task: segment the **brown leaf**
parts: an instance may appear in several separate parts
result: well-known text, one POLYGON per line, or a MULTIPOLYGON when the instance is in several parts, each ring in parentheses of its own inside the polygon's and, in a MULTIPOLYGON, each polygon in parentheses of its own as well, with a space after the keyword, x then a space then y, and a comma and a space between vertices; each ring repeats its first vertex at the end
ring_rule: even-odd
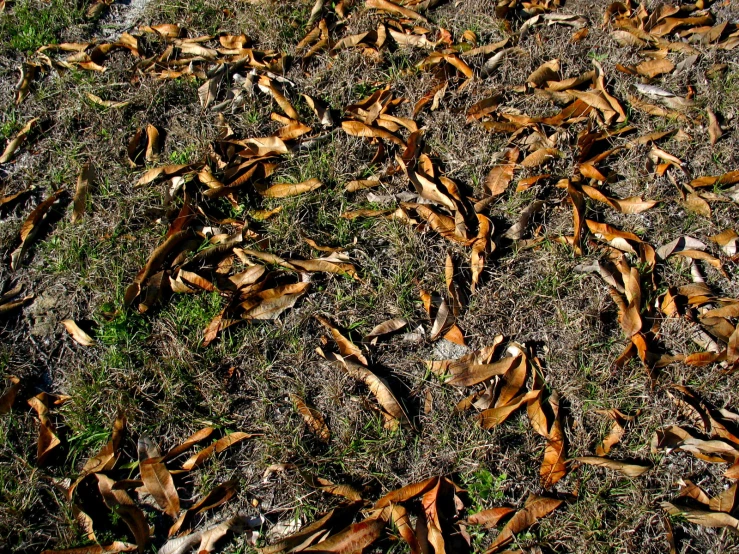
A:
POLYGON ((17 394, 21 387, 19 378, 10 374, 7 378, 11 383, 0 397, 0 415, 10 412, 15 401, 17 394))
POLYGON ((739 492, 738 484, 734 483, 731 487, 727 488, 718 495, 710 499, 709 503, 709 507, 712 511, 730 513, 733 511, 737 503, 739 492))
POLYGON ((474 293, 484 269, 486 256, 490 252, 495 249, 495 244, 491 239, 493 231, 493 223, 489 218, 481 214, 477 214, 478 224, 478 234, 472 244, 472 249, 470 255, 471 280, 470 291, 474 293))
POLYGON ((513 177, 514 172, 520 153, 519 148, 513 147, 506 152, 506 162, 494 166, 487 175, 485 182, 485 187, 492 197, 502 194, 508 187, 513 177))
POLYGON ((404 319, 397 318, 395 319, 388 320, 379 324, 372 329, 369 334, 364 337, 364 341, 370 340, 374 343, 377 338, 384 335, 393 333, 407 326, 408 322, 404 319))
POLYGON ((299 298, 306 293, 310 285, 309 281, 275 287, 259 292, 246 298, 242 304, 245 310, 241 317, 246 320, 266 320, 275 319, 286 310, 293 307, 299 298))
POLYGON ((319 552, 327 554, 353 554, 362 552, 379 538, 386 525, 386 520, 379 518, 370 518, 351 525, 337 534, 321 542, 300 551, 303 552, 319 552))
POLYGON ((364 365, 365 367, 369 365, 367 360, 360 348, 347 338, 323 316, 317 315, 316 318, 319 322, 331 332, 332 336, 338 347, 341 354, 344 358, 364 365))
POLYGON ((486 554, 490 554, 500 551, 501 548, 513 540, 514 535, 529 528, 538 520, 546 516, 559 507, 563 502, 562 500, 530 494, 523 509, 518 511, 505 526, 499 535, 486 552, 486 554))
POLYGON ((214 454, 222 452, 231 446, 255 435, 243 432, 234 432, 223 437, 215 442, 211 445, 195 454, 183 463, 182 469, 189 471, 199 466, 214 454))
POLYGON ((0 157, 0 164, 8 162, 20 146, 24 143, 31 132, 38 124, 39 118, 33 118, 19 131, 13 139, 9 140, 4 151, 0 157))
POLYGON ((703 526, 720 528, 725 527, 735 533, 739 533, 739 520, 726 513, 720 512, 714 512, 692 508, 684 506, 677 506, 668 502, 659 503, 665 511, 674 516, 683 516, 690 522, 703 526))
POLYGON ((84 331, 80 328, 74 320, 68 319, 61 322, 67 331, 72 337, 74 341, 83 346, 90 347, 96 344, 94 340, 84 331))
POLYGON ((681 488, 679 492, 679 497, 683 497, 690 498, 702 504, 708 505, 710 501, 708 496, 703 489, 688 480, 684 481, 680 480, 681 488))
POLYGON ((428 541, 433 547, 435 554, 446 554, 445 546, 437 504, 443 482, 442 478, 437 478, 435 486, 423 494, 421 501, 424 513, 428 531, 427 532, 428 541))
POLYGON ((542 464, 540 470, 540 475, 542 486, 546 489, 550 488, 566 475, 567 471, 565 462, 566 456, 564 438, 547 439, 542 464))
POLYGON ((619 461, 603 457, 589 456, 573 458, 581 463, 605 468, 617 471, 628 477, 634 478, 640 476, 647 471, 652 468, 652 464, 636 464, 619 461))
POLYGON ((348 134, 352 136, 375 138, 379 138, 387 140, 403 148, 406 146, 405 142, 390 132, 383 129, 369 126, 359 121, 348 120, 342 122, 342 129, 348 134))
POLYGON ((647 60, 641 63, 636 66, 636 71, 641 75, 653 78, 663 74, 670 73, 675 69, 675 65, 667 58, 658 59, 647 60))
POLYGON ((44 465, 52 451, 60 445, 61 441, 56 435, 54 426, 49 417, 49 403, 54 401, 55 397, 43 392, 27 400, 29 405, 36 411, 39 419, 39 434, 37 448, 37 465, 41 466, 44 465))
POLYGON ((323 443, 328 443, 330 439, 330 432, 321 413, 314 408, 306 404, 304 400, 295 394, 291 394, 290 397, 312 433, 323 443))
POLYGON ((194 551, 200 554, 210 554, 216 549, 217 543, 223 539, 229 532, 240 533, 252 528, 254 524, 261 525, 263 518, 249 518, 240 514, 212 527, 170 540, 159 549, 158 554, 187 554, 193 551, 193 547, 198 544, 194 551))
POLYGON ((573 227, 574 231, 573 236, 573 242, 575 255, 579 256, 582 255, 581 238, 585 220, 585 203, 583 194, 572 185, 569 179, 567 181, 567 190, 573 205, 573 227))
POLYGON ((340 355, 335 353, 321 354, 328 360, 337 364, 353 378, 361 381, 365 383, 371 392, 376 398, 382 409, 386 420, 385 427, 392 429, 396 427, 400 424, 409 424, 408 418, 404 410, 389 387, 385 380, 379 377, 366 367, 340 355))
POLYGON ((425 493, 435 486, 438 478, 433 477, 420 482, 407 485, 399 489, 389 492, 375 503, 374 508, 379 509, 394 504, 401 503, 416 497, 425 493))
POLYGON ((391 509, 390 522, 394 525, 398 532, 408 545, 411 554, 421 554, 420 546, 412 528, 406 509, 402 505, 394 504, 391 509))
POLYGON ((529 391, 510 400, 507 404, 487 409, 483 411, 476 417, 483 429, 490 429, 502 423, 513 413, 526 403, 536 397, 540 391, 529 391))
POLYGON ((143 511, 135 505, 133 501, 125 491, 113 488, 114 481, 105 475, 98 472, 95 476, 98 484, 98 488, 106 506, 115 513, 126 523, 135 539, 139 552, 143 553, 149 541, 151 531, 143 511))
POLYGON ((180 516, 170 529, 168 533, 170 537, 178 533, 182 533, 189 530, 195 516, 222 505, 232 498, 238 490, 238 480, 232 479, 217 486, 180 516))
POLYGON ((288 183, 281 183, 272 185, 266 189, 259 191, 262 196, 269 198, 281 198, 294 196, 315 190, 323 186, 322 182, 315 178, 296 184, 288 183))
POLYGON ((690 192, 687 195, 684 201, 685 208, 692 212, 707 218, 711 218, 711 208, 707 201, 702 198, 698 193, 690 192))
POLYGON ((166 514, 175 519, 180 511, 180 501, 171 475, 164 463, 155 459, 144 460, 140 465, 141 478, 147 490, 153 497, 166 514))
POLYGON ((594 200, 607 204, 615 210, 627 214, 636 214, 641 213, 655 206, 659 202, 655 201, 644 200, 640 197, 631 197, 620 199, 609 197, 596 188, 586 185, 582 185, 581 189, 587 196, 594 200))
POLYGON ((559 79, 560 64, 559 59, 553 59, 541 65, 532 73, 528 77, 526 82, 535 87, 539 87, 549 81, 558 81, 559 79))
POLYGON ((83 468, 78 483, 82 477, 101 471, 106 471, 113 468, 118 457, 121 443, 125 432, 127 419, 123 413, 118 413, 114 421, 110 440, 96 455, 88 459, 83 468))
POLYGON ((168 461, 178 456, 199 442, 209 437, 215 429, 211 427, 206 427, 196 432, 182 442, 182 443, 175 447, 165 454, 161 461, 168 461))
POLYGON ((388 0, 367 0, 365 5, 369 8, 373 8, 401 15, 407 18, 416 20, 420 22, 427 22, 427 19, 415 11, 405 8, 388 0))
POLYGON ((707 113, 709 124, 708 130, 710 138, 711 144, 715 145, 722 135, 722 131, 715 114, 709 107, 707 113))
POLYGON ((145 152, 145 160, 149 162, 157 162, 159 159, 161 148, 160 137, 158 129, 154 126, 148 123, 146 128, 147 144, 145 152))
POLYGON ((540 200, 535 200, 525 208, 520 214, 517 222, 505 232, 504 236, 514 241, 522 239, 529 222, 532 216, 540 211, 544 208, 544 202, 540 200))
POLYGON ((87 92, 86 97, 93 103, 102 107, 110 109, 120 109, 127 106, 131 103, 127 101, 116 101, 104 100, 98 96, 91 93, 87 92))
POLYGON ((695 188, 719 186, 728 186, 739 183, 739 170, 735 170, 718 176, 705 176, 694 179, 690 182, 690 186, 695 188))
POLYGON ((71 220, 74 223, 82 219, 85 210, 88 191, 93 178, 93 173, 89 163, 84 163, 81 169, 78 177, 76 190, 73 201, 73 212, 71 220))
POLYGON ((126 543, 119 541, 115 541, 108 545, 93 544, 87 546, 72 548, 57 550, 45 550, 40 554, 116 554, 122 552, 129 552, 137 549, 137 545, 126 543))
POLYGON ((64 190, 60 189, 49 196, 32 211, 22 225, 20 233, 21 243, 17 249, 11 253, 11 267, 14 271, 18 268, 28 247, 35 237, 39 230, 42 221, 53 204, 64 194, 64 190))
POLYGON ((555 148, 540 148, 527 156, 522 160, 521 165, 522 167, 531 168, 540 166, 546 163, 556 157, 563 157, 565 153, 555 148))
POLYGON ((494 507, 496 508, 489 509, 470 515, 467 519, 467 523, 474 525, 482 525, 489 529, 496 527, 501 520, 516 511, 512 508, 508 507, 494 507))

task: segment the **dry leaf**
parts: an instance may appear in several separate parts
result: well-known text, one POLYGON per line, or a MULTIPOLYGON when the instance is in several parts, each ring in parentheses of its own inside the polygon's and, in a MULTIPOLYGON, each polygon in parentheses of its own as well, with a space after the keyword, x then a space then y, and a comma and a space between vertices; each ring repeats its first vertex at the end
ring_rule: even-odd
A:
POLYGON ((296 184, 286 183, 275 184, 266 189, 259 191, 262 196, 269 198, 281 198, 299 195, 315 190, 322 186, 322 182, 315 178, 296 184))
POLYGON ((506 162, 494 166, 488 174, 485 181, 484 185, 491 196, 496 196, 502 194, 508 187, 513 177, 514 172, 520 153, 519 148, 513 147, 506 152, 506 162))
POLYGON ((716 143, 721 137, 723 133, 719 124, 716 116, 714 112, 709 108, 707 112, 709 123, 708 131, 709 133, 711 144, 715 145, 716 143))
POLYGON ((736 534, 739 533, 739 520, 723 512, 714 512, 692 508, 684 506, 677 506, 668 502, 659 503, 665 511, 674 516, 683 516, 689 521, 696 524, 707 527, 725 527, 736 534))
POLYGON ((290 397, 312 433, 323 443, 328 443, 330 439, 330 432, 321 413, 314 408, 306 404, 304 400, 295 394, 291 394, 290 397))
POLYGON ((78 326, 76 322, 70 319, 68 319, 61 322, 72 337, 74 341, 83 346, 89 347, 95 345, 95 341, 84 331, 78 326))
POLYGON ((164 463, 155 459, 150 459, 140 463, 140 468, 141 478, 147 490, 154 498, 159 506, 164 510, 166 514, 173 518, 178 516, 180 508, 180 501, 171 475, 164 463))
POLYGON ((388 320, 381 323, 374 327, 369 334, 364 337, 364 340, 370 340, 372 341, 377 338, 384 335, 396 332, 401 329, 407 326, 408 322, 404 319, 396 318, 397 319, 388 320))
POLYGON ((218 485, 181 515, 169 530, 168 537, 178 533, 182 533, 188 531, 195 516, 222 505, 232 498, 236 493, 238 489, 238 480, 233 479, 218 485))
POLYGON ((322 354, 325 359, 336 363, 352 377, 365 383, 371 392, 376 398, 382 409, 386 420, 385 426, 391 429, 396 427, 400 424, 409 424, 408 418, 404 410, 389 387, 386 381, 379 377, 366 367, 335 353, 322 354))
POLYGON ((223 437, 211 445, 192 456, 182 464, 182 469, 189 471, 199 466, 213 455, 221 452, 233 445, 254 436, 253 434, 241 432, 234 432, 223 437))
POLYGON ((563 502, 561 499, 549 498, 531 494, 527 499, 523 509, 518 511, 505 526, 485 554, 491 554, 499 551, 504 546, 512 542, 514 535, 527 529, 533 525, 538 520, 546 516, 559 507, 563 502))
POLYGON ((115 541, 108 545, 93 544, 87 546, 57 550, 45 550, 40 554, 117 554, 121 552, 130 552, 137 549, 136 545, 119 541, 115 541))
POLYGON ((437 477, 432 477, 421 482, 409 484, 401 488, 388 493, 377 501, 374 505, 375 510, 394 504, 404 502, 427 492, 437 484, 437 477))
POLYGON ((474 525, 482 525, 489 529, 496 527, 501 520, 516 511, 512 508, 508 507, 497 507, 495 508, 489 509, 470 515, 467 519, 467 523, 474 525))
POLYGON ((0 397, 0 416, 10 412, 15 401, 17 394, 21 387, 19 378, 10 374, 7 378, 11 383, 0 397))
POLYGON ((603 457, 589 456, 584 457, 573 458, 581 463, 605 468, 617 471, 628 477, 634 478, 640 476, 651 468, 651 464, 646 465, 623 462, 603 457))
POLYGON ((521 166, 527 168, 531 168, 540 166, 557 157, 564 157, 564 153, 556 148, 540 148, 527 156, 521 161, 521 166))
POLYGON ((93 178, 93 173, 89 163, 84 163, 79 174, 77 182, 76 190, 73 201, 73 212, 71 220, 74 223, 81 220, 84 214, 89 188, 93 178))
POLYGON ((14 138, 9 140, 7 145, 0 158, 0 164, 8 162, 20 146, 24 143, 31 132, 38 124, 39 118, 33 118, 18 132, 14 138))
POLYGON ((663 74, 670 73, 675 69, 675 65, 667 58, 649 60, 641 63, 636 66, 636 71, 641 75, 653 78, 663 74))

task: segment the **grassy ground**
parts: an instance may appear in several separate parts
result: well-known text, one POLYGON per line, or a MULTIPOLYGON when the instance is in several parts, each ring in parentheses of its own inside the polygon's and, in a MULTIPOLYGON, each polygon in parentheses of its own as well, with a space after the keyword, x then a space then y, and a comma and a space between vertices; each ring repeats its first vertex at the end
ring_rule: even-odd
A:
MULTIPOLYGON (((3 196, 33 186, 32 194, 0 214, 0 280, 6 289, 19 282, 35 303, 0 321, 0 373, 20 376, 23 386, 13 413, 0 417, 0 550, 22 552, 76 546, 84 540, 60 488, 107 439, 117 410, 126 412, 133 436, 148 435, 165 450, 204 425, 261 434, 237 446, 194 478, 192 496, 233 477, 243 488, 225 511, 255 511, 253 499, 272 522, 312 517, 333 503, 289 472, 261 479, 270 464, 295 463, 333 481, 354 484, 370 498, 409 483, 444 473, 468 489, 473 506, 520 505, 527 493, 540 491, 538 473, 544 442, 530 431, 524 412, 489 432, 452 410, 462 396, 427 372, 422 361, 439 357, 438 346, 422 338, 415 342, 396 336, 370 349, 375 367, 386 368, 398 392, 415 415, 416 430, 386 431, 365 388, 326 363, 314 352, 324 331, 313 316, 324 313, 360 337, 386 318, 402 317, 428 332, 430 324, 419 297, 420 289, 442 291, 446 254, 464 259, 468 253, 432 233, 422 235, 398 221, 340 219, 346 210, 373 206, 363 193, 345 194, 344 183, 373 173, 368 163, 373 153, 365 141, 335 130, 323 148, 287 156, 275 181, 321 178, 323 189, 293 199, 264 201, 264 208, 283 206, 280 214, 262 225, 274 253, 311 256, 301 232, 322 244, 347 247, 361 271, 361 282, 336 276, 320 277, 310 295, 277 321, 236 326, 208 348, 202 347, 203 329, 223 305, 218 293, 177 296, 143 315, 121 309, 125 289, 167 231, 161 186, 133 187, 138 174, 126 164, 126 141, 147 122, 166 130, 162 160, 178 164, 201 159, 218 133, 216 116, 199 107, 196 83, 184 79, 131 82, 130 61, 122 51, 113 55, 106 73, 54 72, 37 81, 29 98, 15 107, 12 89, 24 56, 46 43, 87 40, 101 33, 111 19, 87 20, 87 0, 9 1, 0 19, 0 135, 9 139, 32 117, 42 118, 42 133, 0 170, 3 196), (81 164, 90 161, 97 175, 83 224, 69 223, 69 199, 56 208, 58 219, 41 232, 23 268, 13 273, 8 265, 21 225, 30 210, 51 191, 62 187, 72 193, 81 164), (37 420, 24 401, 40 391, 69 394, 72 401, 53 412, 63 444, 49 467, 35 468, 37 420), (325 416, 333 438, 326 446, 309 433, 288 396, 294 392, 311 401, 325 416), (59 322, 66 318, 91 322, 99 345, 85 349, 72 341, 59 322), (85 93, 131 102, 122 110, 100 108, 87 100, 85 93), (421 409, 428 394, 434 401, 430 414, 421 409)), ((484 346, 497 334, 534 345, 546 368, 547 382, 563 397, 570 456, 587 455, 608 431, 608 422, 594 410, 617 407, 626 412, 643 411, 618 450, 624 456, 651 460, 656 468, 637 481, 590 467, 574 472, 556 486, 561 491, 577 490, 579 499, 518 538, 521 545, 551 552, 669 552, 659 501, 674 499, 678 478, 689 478, 716 494, 722 485, 721 470, 684 455, 651 455, 648 441, 657 428, 680 420, 665 390, 670 383, 692 385, 717 406, 739 410, 738 376, 724 374, 718 366, 669 365, 653 381, 635 360, 618 370, 611 365, 624 346, 614 304, 600 279, 571 271, 579 262, 570 248, 548 240, 534 249, 500 248, 488 263, 482 283, 458 322, 472 348, 484 346)), ((445 97, 440 109, 420 115, 430 146, 446 174, 479 195, 493 155, 506 146, 505 138, 465 123, 464 110, 494 90, 521 83, 541 62, 560 56, 567 77, 590 69, 592 59, 602 62, 617 98, 625 98, 632 78, 615 73, 614 66, 641 61, 631 49, 617 47, 600 24, 608 2, 573 0, 560 11, 587 16, 591 33, 583 42, 571 45, 567 26, 541 27, 521 42, 522 54, 508 60, 494 76, 445 97)), ((712 147, 704 130, 630 111, 629 120, 643 135, 659 124, 684 126, 694 140, 666 142, 663 147, 686 162, 692 175, 715 175, 738 168, 739 71, 736 53, 707 50, 696 66, 680 76, 665 78, 661 86, 682 90, 691 83, 701 108, 712 108, 727 121, 725 136, 712 147), (726 72, 709 80, 704 71, 715 63, 728 63, 726 72)), ((305 32, 312 2, 155 2, 142 14, 140 23, 178 22, 194 36, 222 31, 246 33, 258 47, 292 53, 305 32)), ((298 88, 340 109, 387 84, 410 101, 399 110, 406 117, 428 89, 430 77, 413 69, 423 54, 398 48, 378 63, 351 50, 320 57, 303 70, 298 63, 287 72, 298 88)), ((648 146, 623 155, 612 167, 623 177, 612 189, 621 198, 637 193, 661 203, 642 215, 621 215, 590 203, 588 215, 640 235, 656 247, 684 233, 703 239, 737 223, 739 210, 735 204, 716 204, 711 219, 684 212, 673 184, 644 170, 648 146)), ((497 235, 505 231, 534 196, 547 196, 549 205, 539 221, 546 235, 570 234, 573 219, 563 191, 534 189, 522 194, 506 193, 491 207, 497 235)), ((502 39, 505 29, 488 0, 443 3, 428 16, 455 36, 470 28, 484 45, 502 39)), ((674 521, 680 552, 739 552, 739 541, 727 532, 674 521)), ((260 99, 225 117, 238 138, 272 133, 271 104, 260 99)), ((727 266, 730 279, 707 267, 706 279, 718 296, 739 297, 737 266, 727 266)), ((675 353, 693 352, 685 325, 675 322, 663 326, 661 341, 675 353)), ((672 260, 660 269, 663 288, 690 282, 689 266, 672 260)), ((351 34, 377 27, 378 15, 358 4, 345 32, 351 34)), ((535 96, 520 96, 512 105, 533 116, 553 107, 535 96)), ((737 5, 726 1, 714 10, 720 21, 738 19, 737 5)), ((551 170, 558 176, 572 175, 575 160, 564 159, 551 170)), ((379 194, 407 190, 407 181, 395 176, 379 194)), ((226 551, 249 552, 251 547, 238 537, 226 551)), ((473 537, 479 549, 490 542, 484 535, 473 537)), ((381 548, 403 553, 403 543, 381 548)))

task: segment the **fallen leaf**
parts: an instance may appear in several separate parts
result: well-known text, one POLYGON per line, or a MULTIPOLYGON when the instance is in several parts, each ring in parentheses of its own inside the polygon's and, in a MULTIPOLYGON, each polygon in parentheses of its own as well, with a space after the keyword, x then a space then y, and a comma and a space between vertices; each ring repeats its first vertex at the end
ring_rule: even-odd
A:
POLYGON ((649 60, 641 63, 636 66, 636 71, 641 75, 653 78, 663 74, 670 73, 675 69, 675 65, 667 58, 655 59, 649 60))
POLYGON ((481 525, 489 529, 496 527, 501 520, 516 511, 515 509, 508 507, 497 507, 490 509, 484 510, 471 515, 467 518, 467 523, 474 525, 481 525))
POLYGON ((540 166, 557 157, 563 157, 565 153, 555 148, 541 148, 526 156, 522 161, 520 166, 527 168, 531 168, 540 166))
POLYGON ((488 554, 499 552, 502 547, 513 541, 514 535, 519 533, 529 528, 538 520, 548 515, 560 506, 563 502, 563 500, 530 494, 526 501, 524 508, 518 511, 505 526, 485 553, 488 554))
POLYGON ((303 182, 294 184, 288 183, 283 183, 275 184, 263 190, 259 191, 262 196, 269 198, 281 198, 294 196, 315 190, 323 185, 321 181, 315 178, 313 178, 303 182))
POLYGON ((79 174, 77 182, 76 190, 73 201, 73 212, 71 220, 73 224, 82 219, 85 209, 89 188, 93 178, 93 173, 89 163, 84 163, 79 174))
POLYGON ((199 466, 209 458, 214 455, 223 451, 231 446, 255 435, 243 432, 235 432, 227 435, 218 440, 211 445, 195 454, 183 463, 182 469, 189 471, 199 466))
POLYGON ((407 485, 399 489, 389 492, 377 501, 374 505, 375 509, 383 508, 392 504, 401 503, 421 495, 432 489, 437 483, 437 477, 433 477, 423 481, 407 485))
POLYGON ((529 84, 535 87, 539 87, 549 81, 559 81, 560 62, 559 59, 553 59, 541 65, 532 73, 528 77, 526 81, 529 84))
POLYGON ((574 458, 574 459, 583 464, 598 466, 617 471, 628 477, 634 478, 640 476, 647 471, 652 468, 652 464, 637 464, 614 460, 609 458, 596 456, 587 456, 574 458))
POLYGON ((513 147, 506 152, 506 162, 494 166, 487 175, 484 185, 491 196, 497 196, 505 192, 513 177, 514 172, 520 153, 519 148, 513 147))
MULTIPOLYGON (((209 554, 215 550, 217 543, 223 539, 229 532, 237 533, 241 533, 262 525, 264 518, 260 517, 252 518, 239 514, 221 523, 203 530, 197 531, 184 536, 169 540, 158 550, 157 554, 189 554, 197 543, 195 550, 198 554, 209 554)), ((254 538, 252 534, 252 542, 254 538)))
POLYGON ((739 520, 726 513, 720 512, 714 512, 692 508, 684 506, 677 506, 668 502, 659 503, 665 511, 674 516, 683 516, 690 522, 706 527, 716 527, 720 528, 725 527, 736 534, 739 533, 739 520))
POLYGON ((42 221, 51 207, 64 193, 64 189, 60 189, 48 197, 35 208, 23 223, 20 233, 21 243, 17 249, 11 253, 11 269, 16 270, 19 266, 30 244, 37 234, 41 226, 42 221))
POLYGON ((94 94, 87 92, 86 95, 89 100, 93 103, 102 107, 110 109, 121 109, 129 105, 131 103, 127 101, 116 101, 104 100, 98 96, 94 94))
POLYGON ((141 478, 147 490, 154 498, 159 506, 164 510, 166 514, 173 518, 178 516, 180 508, 180 500, 171 475, 164 463, 155 459, 150 459, 140 463, 140 468, 141 478))
POLYGON ((290 397, 310 430, 321 442, 328 443, 330 439, 330 432, 321 413, 314 408, 306 404, 304 400, 295 394, 291 394, 290 397))
POLYGON ((49 406, 50 402, 57 404, 63 402, 63 398, 55 396, 42 392, 35 396, 28 399, 29 406, 36 411, 39 421, 39 433, 37 447, 37 466, 43 466, 53 451, 62 443, 56 434, 56 430, 49 417, 49 406))
POLYGON ((7 163, 18 149, 27 139, 32 130, 38 125, 39 118, 33 118, 16 134, 14 138, 9 140, 4 151, 0 157, 0 164, 7 163))
POLYGON ((80 328, 74 320, 68 319, 61 322, 72 337, 74 341, 83 346, 89 347, 95 345, 95 341, 84 331, 80 328))
POLYGON ((275 319, 288 309, 292 308, 295 304, 307 291, 310 285, 310 282, 300 282, 276 287, 262 291, 247 297, 241 305, 245 309, 241 316, 244 320, 266 320, 275 319))
POLYGON ((711 144, 715 145, 722 135, 722 131, 715 114, 709 107, 707 113, 709 124, 708 130, 711 144))
POLYGON ((407 326, 408 322, 404 319, 397 318, 395 319, 385 321, 379 324, 372 329, 369 334, 364 337, 364 341, 370 340, 370 341, 384 335, 393 333, 407 326))
POLYGON ((12 383, 8 386, 0 397, 0 416, 10 412, 14 403, 21 386, 19 377, 11 375, 6 378, 12 383))
POLYGON ((129 552, 137 549, 136 545, 119 541, 115 541, 108 545, 104 545, 96 544, 80 547, 57 550, 43 550, 41 554, 116 554, 120 552, 129 552))
POLYGON ((378 376, 366 367, 338 354, 329 352, 329 353, 322 354, 324 358, 339 365, 348 375, 366 384, 370 391, 376 398, 382 409, 386 420, 386 428, 395 428, 399 423, 408 424, 409 422, 407 415, 388 385, 386 381, 378 376))
POLYGON ((363 521, 351 525, 337 534, 323 541, 302 550, 300 552, 318 552, 326 554, 332 553, 339 554, 360 553, 379 538, 382 531, 385 527, 387 522, 383 519, 379 518, 370 518, 363 521))
POLYGON ((182 533, 188 531, 195 516, 220 506, 224 504, 234 496, 238 490, 238 480, 233 479, 220 484, 215 487, 206 495, 184 512, 170 529, 168 533, 170 537, 178 533, 182 533))

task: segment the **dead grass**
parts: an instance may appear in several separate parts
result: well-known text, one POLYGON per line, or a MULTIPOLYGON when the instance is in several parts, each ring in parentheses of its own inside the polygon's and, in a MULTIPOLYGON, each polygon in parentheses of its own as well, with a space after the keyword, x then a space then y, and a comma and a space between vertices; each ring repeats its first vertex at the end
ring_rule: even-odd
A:
MULTIPOLYGON (((282 201, 265 201, 264 207, 284 206, 281 214, 261 226, 276 254, 309 256, 301 232, 320 243, 347 247, 361 269, 361 283, 335 276, 316 277, 313 292, 278 321, 236 326, 208 348, 202 348, 202 330, 222 306, 218 295, 180 296, 144 315, 120 311, 124 289, 166 232, 160 186, 132 187, 137 175, 126 165, 126 143, 138 127, 150 122, 166 130, 162 160, 179 163, 202 158, 217 133, 215 117, 200 110, 195 84, 182 80, 131 84, 126 56, 116 55, 102 76, 75 71, 46 76, 19 107, 13 107, 12 86, 22 54, 50 41, 87 40, 101 29, 81 17, 87 3, 53 2, 42 10, 53 19, 41 31, 28 13, 36 3, 9 3, 0 25, 0 127, 7 138, 34 115, 46 121, 39 139, 0 171, 4 195, 34 185, 35 191, 0 218, 0 254, 8 260, 24 217, 53 188, 72 190, 81 163, 91 160, 98 177, 83 225, 71 225, 60 206, 58 220, 41 234, 23 269, 13 275, 5 262, 0 267, 0 283, 20 283, 37 297, 35 305, 0 321, 0 372, 19 376, 24 384, 13 414, 0 418, 0 550, 34 552, 83 544, 59 484, 77 473, 86 458, 108 440, 107 430, 118 408, 126 411, 134 435, 149 435, 166 450, 203 425, 262 434, 241 444, 196 477, 193 490, 201 493, 230 478, 239 479, 243 492, 221 514, 243 510, 266 513, 271 521, 309 520, 333 503, 288 472, 262 480, 270 464, 295 463, 331 480, 354 485, 370 497, 433 475, 447 474, 468 488, 479 509, 503 504, 519 506, 528 493, 540 491, 538 473, 544 442, 531 431, 523 413, 491 431, 481 430, 468 416, 452 412, 461 395, 429 375, 421 361, 439 356, 436 345, 398 335, 370 350, 373 364, 388 377, 413 416, 416 430, 386 431, 366 388, 326 363, 314 352, 324 331, 312 316, 323 313, 360 337, 386 318, 405 317, 412 331, 430 324, 418 296, 419 289, 441 291, 446 252, 464 256, 439 237, 388 220, 340 220, 342 212, 367 206, 366 193, 344 194, 346 181, 378 171, 367 165, 373 151, 364 141, 337 131, 321 149, 289 156, 280 166, 278 179, 293 182, 317 176, 327 185, 317 193, 282 201), (63 453, 49 468, 34 469, 36 421, 24 401, 41 390, 72 395, 72 401, 57 413, 63 453), (288 394, 304 395, 323 413, 332 432, 331 444, 323 446, 307 431, 288 394), (87 350, 72 342, 58 323, 65 318, 94 321, 100 346, 87 350), (124 110, 104 110, 85 101, 84 92, 132 102, 124 110), (434 403, 430 414, 422 410, 428 392, 434 403)), ((715 367, 695 368, 673 363, 653 381, 638 363, 611 368, 624 345, 614 304, 599 278, 572 272, 579 262, 568 248, 548 240, 534 250, 500 246, 460 321, 471 349, 488 344, 496 334, 535 345, 549 385, 563 396, 570 457, 589 454, 608 430, 607 421, 593 411, 614 407, 641 414, 618 449, 621 456, 652 460, 657 467, 642 479, 630 480, 600 469, 584 468, 560 481, 558 491, 577 491, 579 499, 518 538, 520 547, 552 552, 668 552, 659 501, 674 498, 678 478, 689 478, 714 493, 722 486, 719 469, 684 455, 651 455, 648 440, 656 429, 681 420, 665 389, 671 382, 695 387, 717 406, 737 410, 739 378, 715 367)), ((575 0, 560 11, 585 15, 591 21, 589 37, 579 45, 569 44, 570 29, 558 26, 538 28, 519 45, 526 53, 509 61, 493 76, 460 93, 449 91, 439 110, 418 117, 441 169, 478 196, 493 155, 505 146, 505 138, 464 123, 464 110, 490 93, 519 84, 543 61, 561 56, 566 77, 590 70, 592 57, 601 60, 615 95, 624 98, 634 78, 618 74, 613 67, 641 60, 632 50, 616 47, 599 25, 606 3, 575 0)), ((412 69, 423 55, 398 48, 377 64, 352 51, 320 56, 304 69, 296 64, 287 74, 299 90, 318 96, 337 110, 387 83, 410 102, 399 110, 404 117, 430 86, 429 77, 412 69)), ((715 204, 711 221, 685 212, 670 181, 647 174, 644 164, 648 147, 633 149, 613 162, 612 169, 623 177, 611 189, 619 197, 637 194, 661 201, 658 207, 639 216, 624 216, 590 203, 588 215, 638 234, 656 246, 685 233, 702 238, 737 224, 737 205, 715 204)), ((245 32, 260 47, 293 53, 313 2, 237 4, 206 0, 192 3, 152 3, 144 18, 147 23, 175 21, 197 33, 245 32)), ((726 136, 713 148, 699 128, 688 142, 668 141, 663 148, 687 161, 694 176, 737 169, 739 85, 735 53, 711 50, 686 74, 665 79, 660 85, 682 93, 691 83, 702 106, 714 109, 728 121, 726 136), (716 63, 729 63, 724 76, 707 81, 704 70, 716 63)), ((570 234, 573 219, 563 191, 539 185, 522 195, 508 193, 491 207, 497 234, 505 231, 533 198, 548 198, 548 209, 537 219, 546 235, 570 234)), ((456 36, 471 28, 484 44, 502 39, 504 31, 490 0, 446 2, 430 18, 456 36)), ((727 533, 673 520, 680 552, 739 552, 739 542, 727 533)), ((270 105, 260 101, 225 117, 239 137, 271 133, 270 105)), ((665 322, 660 340, 668 351, 687 353, 692 347, 683 321, 665 322)), ((739 297, 736 265, 729 280, 707 268, 707 282, 720 296, 739 297)), ((508 97, 511 105, 531 115, 556 112, 552 104, 532 96, 508 97)), ((663 287, 688 283, 690 269, 672 261, 660 268, 663 287)), ((375 28, 380 17, 359 7, 344 31, 349 34, 375 28)), ((629 121, 642 134, 670 124, 632 111, 629 121)), ((551 168, 556 176, 572 175, 575 160, 564 159, 551 168)), ((394 178, 377 195, 406 191, 404 179, 394 178)), ((726 21, 739 17, 736 6, 727 4, 715 13, 726 21)), ((226 551, 249 552, 250 547, 237 538, 226 551)), ((479 549, 491 542, 487 534, 473 537, 479 549)), ((405 552, 399 543, 381 546, 383 551, 405 552)))

